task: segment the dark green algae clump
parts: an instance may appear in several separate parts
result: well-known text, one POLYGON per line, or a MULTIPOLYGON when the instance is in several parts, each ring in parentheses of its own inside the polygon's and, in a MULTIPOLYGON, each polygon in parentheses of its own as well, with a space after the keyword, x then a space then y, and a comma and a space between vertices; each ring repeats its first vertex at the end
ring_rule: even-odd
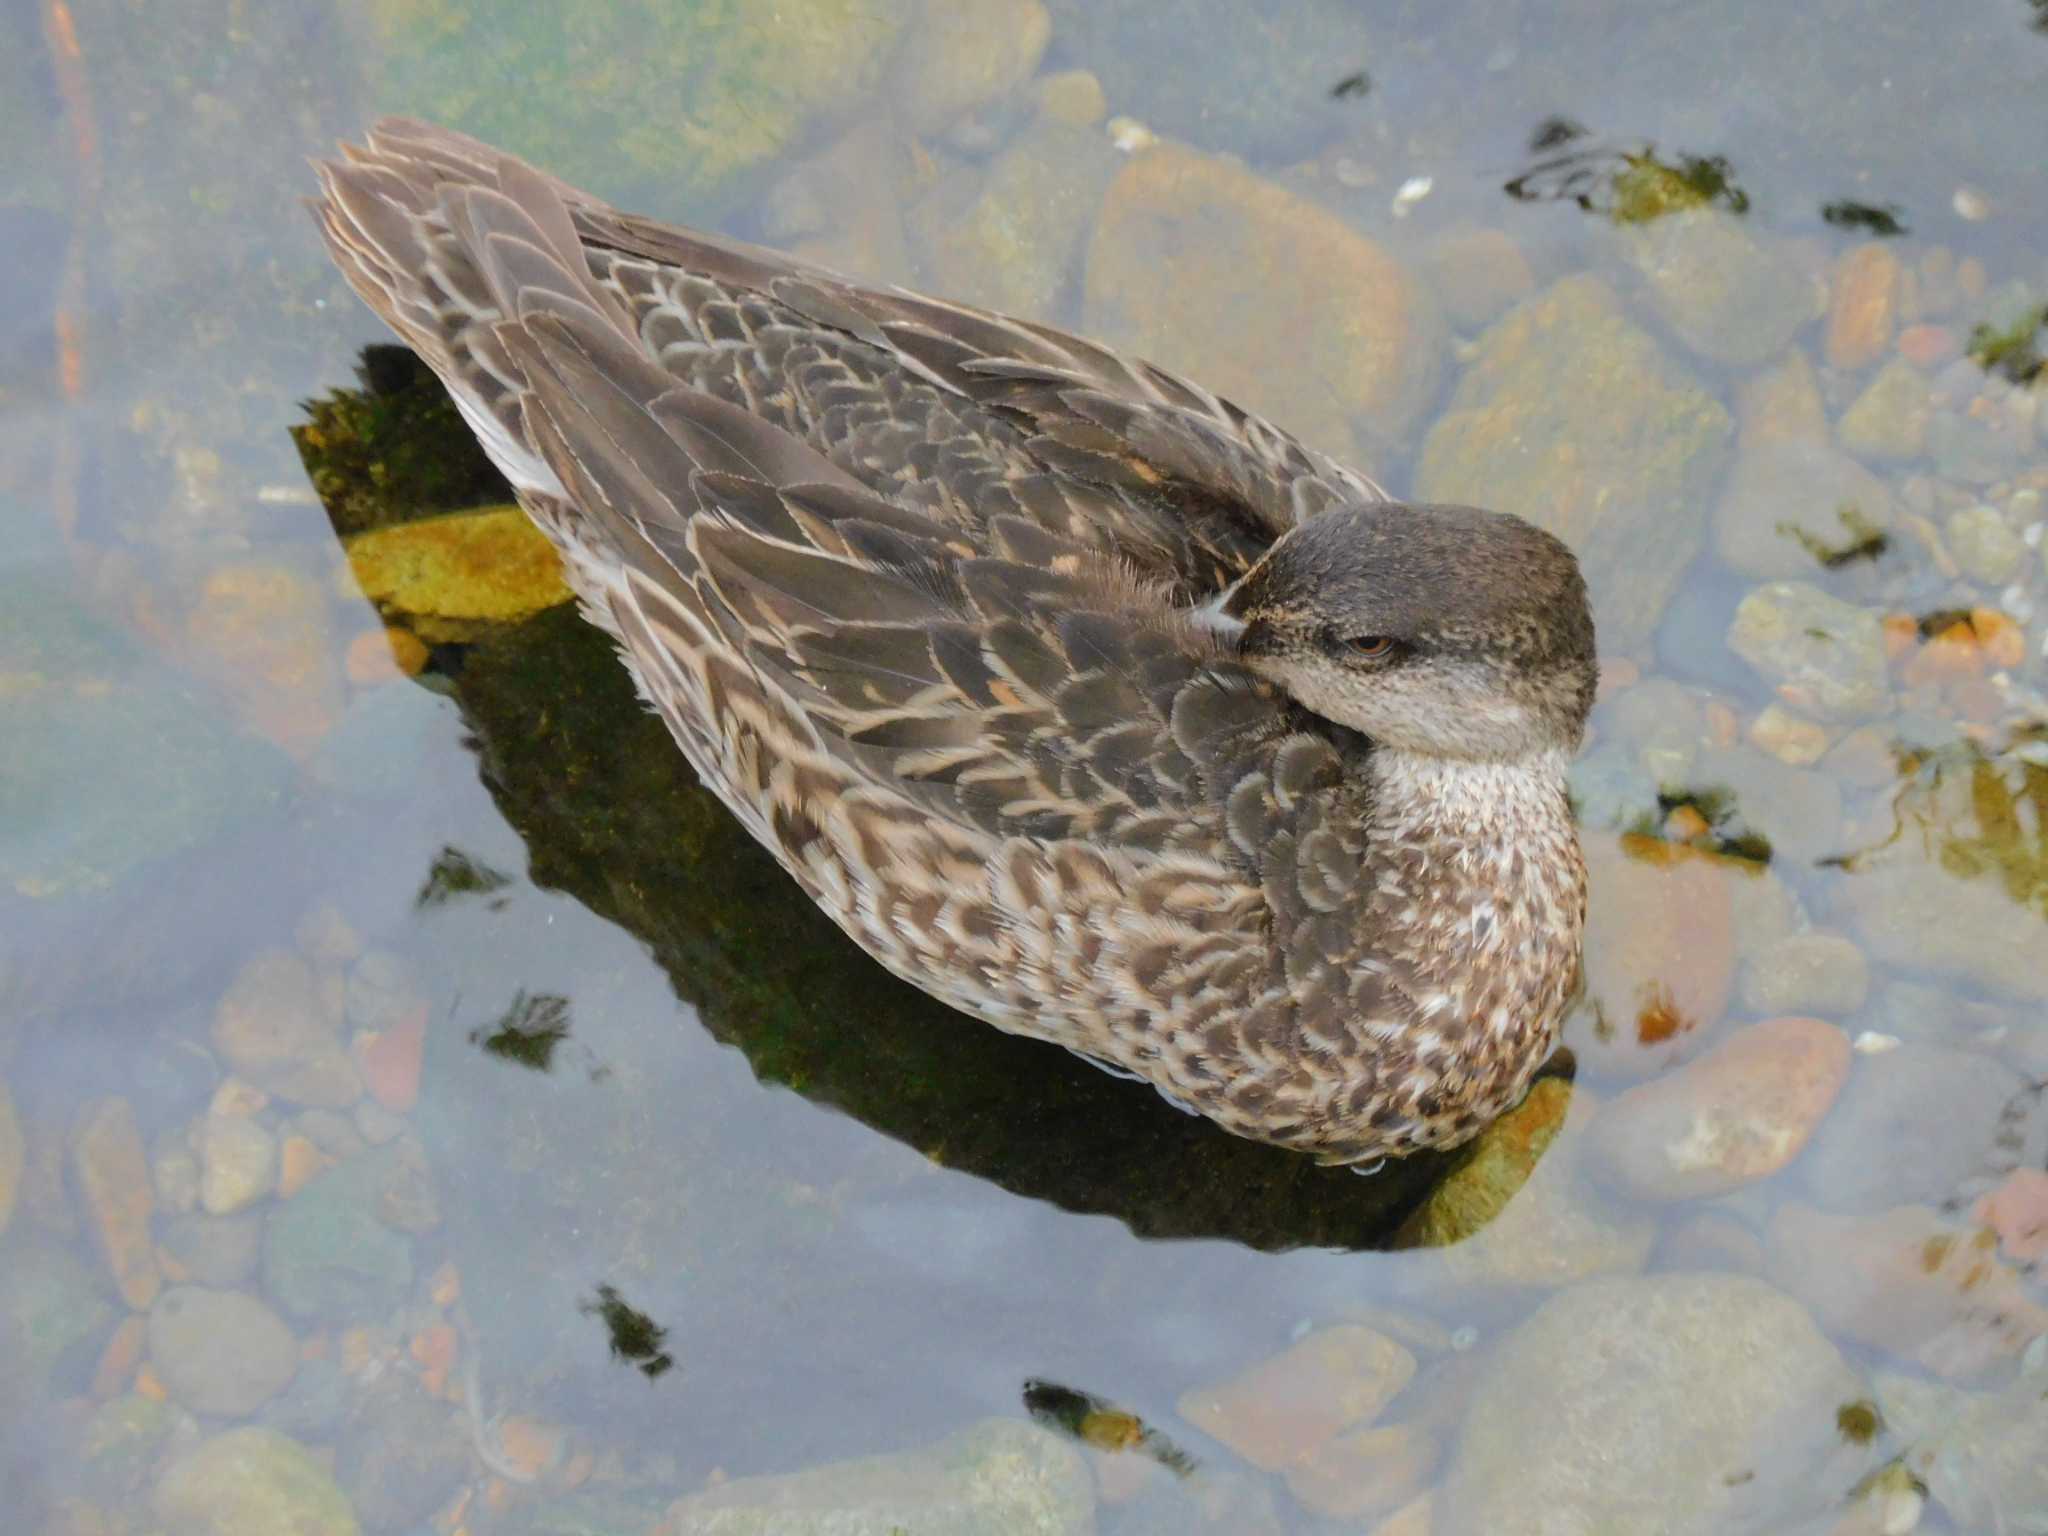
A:
MULTIPOLYGON (((883 970, 832 923, 698 781, 661 723, 642 707, 608 639, 563 604, 514 623, 481 626, 464 644, 441 644, 423 683, 454 694, 466 722, 485 784, 528 848, 532 881, 565 892, 640 939, 715 1037, 742 1050, 757 1077, 841 1110, 942 1164, 1075 1211, 1114 1215, 1144 1237, 1227 1237, 1261 1249, 1385 1247, 1417 1241, 1395 1233, 1443 1175, 1474 1154, 1425 1155, 1390 1163, 1368 1177, 1237 1138, 1052 1046, 1012 1036, 951 1010, 883 970)), ((440 515, 455 506, 502 499, 474 470, 475 447, 428 375, 383 351, 365 365, 365 388, 308 406, 314 424, 294 436, 339 535, 440 515)), ((1431 1232, 1428 1242, 1456 1242, 1467 1231, 1431 1232)))

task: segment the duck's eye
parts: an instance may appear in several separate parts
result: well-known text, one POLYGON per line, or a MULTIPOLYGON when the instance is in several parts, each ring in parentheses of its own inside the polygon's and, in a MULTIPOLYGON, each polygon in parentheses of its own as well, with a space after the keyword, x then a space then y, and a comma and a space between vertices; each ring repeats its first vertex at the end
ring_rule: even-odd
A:
POLYGON ((1352 654, 1363 659, 1382 659, 1393 653, 1397 643, 1392 637, 1381 635, 1353 636, 1347 643, 1352 654))

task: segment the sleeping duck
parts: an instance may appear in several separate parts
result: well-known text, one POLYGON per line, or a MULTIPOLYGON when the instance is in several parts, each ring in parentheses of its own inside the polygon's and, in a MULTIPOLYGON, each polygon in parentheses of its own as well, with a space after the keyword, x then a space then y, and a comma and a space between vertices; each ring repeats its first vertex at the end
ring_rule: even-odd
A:
POLYGON ((1193 383, 1058 330, 899 290, 867 287, 769 251, 620 212, 483 143, 423 122, 389 119, 320 170, 319 226, 348 283, 432 368, 563 560, 572 585, 701 779, 851 938, 897 975, 993 1026, 1067 1047, 1242 1135, 1351 1165, 1465 1141, 1517 1101, 1553 1045, 1577 968, 1586 883, 1565 789, 1595 688, 1594 631, 1576 559, 1556 538, 1504 513, 1391 501, 1373 482, 1193 383))

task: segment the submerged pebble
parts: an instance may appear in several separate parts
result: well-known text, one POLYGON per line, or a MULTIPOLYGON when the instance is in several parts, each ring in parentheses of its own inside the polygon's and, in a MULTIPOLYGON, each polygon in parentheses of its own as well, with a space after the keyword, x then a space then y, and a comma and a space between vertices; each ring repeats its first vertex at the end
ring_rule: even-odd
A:
POLYGON ((235 1419, 249 1415, 287 1386, 299 1365, 299 1347, 289 1328, 268 1306, 246 1293, 186 1285, 167 1289, 150 1311, 148 1334, 150 1363, 173 1397, 197 1414, 235 1419))
POLYGON ((1177 1404, 1181 1416, 1258 1467, 1273 1471, 1308 1463, 1340 1430, 1369 1424, 1415 1375, 1416 1361, 1410 1350, 1383 1334, 1360 1325, 1340 1325, 1318 1331, 1229 1381, 1188 1391, 1177 1404))

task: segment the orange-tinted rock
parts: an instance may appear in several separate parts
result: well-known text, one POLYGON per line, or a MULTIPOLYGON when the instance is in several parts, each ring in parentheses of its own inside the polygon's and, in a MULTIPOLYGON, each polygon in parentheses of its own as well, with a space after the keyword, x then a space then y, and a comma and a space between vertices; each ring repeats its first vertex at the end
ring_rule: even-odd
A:
POLYGON ((27 1143, 4 1080, 0 1080, 0 1233, 4 1233, 11 1219, 27 1163, 27 1143))
POLYGON ((122 1097, 95 1100, 83 1111, 74 1143, 74 1166, 79 1188, 101 1251, 123 1300, 133 1309, 146 1309, 155 1298, 161 1285, 150 1228, 155 1199, 147 1158, 131 1105, 122 1097))
POLYGON ((1801 1151, 1845 1082, 1853 1054, 1843 1031, 1817 1019, 1783 1017, 1743 1028, 1676 1072, 1631 1089, 1610 1103, 1593 1130, 1604 1177, 1643 1199, 1683 1199, 1722 1194, 1775 1173, 1801 1151))
POLYGON ((115 1330, 102 1352, 93 1376, 92 1391, 96 1398, 109 1399, 128 1389, 140 1365, 147 1342, 147 1318, 140 1314, 131 1314, 115 1330))
POLYGON ((531 1482, 553 1468, 561 1459, 566 1443, 562 1430, 528 1416, 513 1416, 505 1419, 498 1426, 498 1449, 506 1472, 522 1482, 531 1482))
POLYGON ((1890 247, 1872 242, 1847 253, 1837 268, 1827 325, 1826 356, 1829 366, 1846 370, 1859 369, 1878 359, 1890 348, 1897 319, 1900 263, 1890 247))
POLYGON ((185 624, 185 639, 200 668, 229 695, 246 724, 296 756, 308 755, 340 715, 341 684, 326 626, 327 600, 319 585, 285 566, 252 563, 221 568, 209 575, 185 624))
POLYGON ((426 644, 408 630, 396 628, 377 628, 359 633, 349 642, 345 658, 345 672, 351 682, 362 686, 419 675, 430 656, 426 644))
POLYGON ((1334 215, 1228 161, 1162 144, 1130 160, 1109 187, 1087 257, 1084 288, 1086 328, 1269 418, 1315 447, 1370 468, 1373 458, 1404 440, 1433 394, 1441 361, 1442 323, 1432 300, 1387 252, 1334 215))
POLYGON ((1325 1443, 1304 1463, 1286 1470, 1288 1488, 1301 1503, 1317 1513, 1335 1519, 1354 1520, 1391 1510, 1416 1496, 1434 1469, 1440 1450, 1432 1437, 1409 1424, 1400 1424, 1343 1434, 1325 1443))
POLYGON ((1906 660, 1900 671, 1901 682, 1908 687, 1937 687, 1981 676, 1984 669, 1984 655, 1976 634, 1968 622, 1958 621, 1933 636, 1906 660))
POLYGON ((1897 350, 1908 362, 1922 369, 1930 370, 1948 362, 1961 354, 1961 342, 1957 335, 1947 327, 1931 324, 1918 324, 1902 330, 1897 339, 1897 350))
POLYGON ((1184 1392, 1177 1405, 1181 1416, 1258 1467, 1271 1471, 1306 1464, 1328 1442, 1348 1427, 1368 1424, 1415 1374, 1416 1359, 1403 1345, 1369 1328, 1341 1324, 1312 1333, 1282 1353, 1217 1386, 1184 1392))
POLYGON ((2017 668, 2026 661, 2027 650, 2025 631, 2018 623, 1999 610, 1981 606, 1972 610, 1971 628, 1987 662, 1992 668, 2017 668))
POLYGON ((1978 1199, 1972 1216, 1997 1234, 2002 1251, 2012 1262, 2030 1265, 2048 1256, 2048 1171, 2027 1167, 2014 1169, 1995 1189, 1978 1199))
POLYGON ((1780 1208, 1770 1227, 1770 1263, 1773 1279, 1806 1302, 1822 1326, 1835 1334, 1890 1353, 1932 1372, 1955 1379, 1971 1378, 2016 1355, 2048 1328, 2048 1310, 2031 1298, 2019 1273, 1998 1258, 1998 1235, 1989 1228, 1959 1230, 1929 1206, 1900 1206, 1870 1218, 1838 1216, 1790 1202, 1780 1208))
POLYGON ((1716 859, 1673 849, 1656 839, 1585 837, 1590 882, 1584 1000, 1568 1022, 1566 1038, 1583 1065, 1598 1072, 1640 1076, 1666 1068, 1697 1050, 1702 1032, 1718 1022, 1727 1003, 1734 970, 1733 894, 1743 876, 1716 859))
POLYGON ((284 1138, 279 1150, 279 1168, 275 1190, 282 1199, 295 1194, 320 1172, 333 1164, 335 1160, 305 1136, 294 1135, 284 1138))
POLYGON ((404 1019, 383 1031, 367 1032, 358 1038, 356 1057, 361 1076, 371 1095, 386 1108, 403 1114, 416 1105, 423 1062, 424 1034, 429 1010, 423 1002, 415 1006, 404 1019))

